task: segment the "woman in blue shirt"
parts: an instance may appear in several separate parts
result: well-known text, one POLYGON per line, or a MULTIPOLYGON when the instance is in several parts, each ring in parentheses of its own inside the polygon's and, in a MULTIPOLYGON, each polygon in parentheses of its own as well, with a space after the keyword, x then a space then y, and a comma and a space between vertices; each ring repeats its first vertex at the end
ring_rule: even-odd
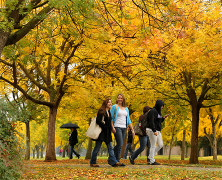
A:
MULTIPOLYGON (((116 141, 117 144, 116 145, 114 148, 114 153, 117 161, 119 162, 120 159, 121 149, 125 138, 126 132, 127 127, 130 126, 129 127, 132 131, 133 138, 135 135, 134 131, 129 115, 129 111, 127 107, 125 105, 125 99, 123 95, 124 94, 118 94, 116 102, 116 104, 112 106, 111 111, 110 109, 112 119, 111 123, 112 127, 112 131, 114 134, 116 141)), ((125 166, 123 163, 122 166, 125 166)))

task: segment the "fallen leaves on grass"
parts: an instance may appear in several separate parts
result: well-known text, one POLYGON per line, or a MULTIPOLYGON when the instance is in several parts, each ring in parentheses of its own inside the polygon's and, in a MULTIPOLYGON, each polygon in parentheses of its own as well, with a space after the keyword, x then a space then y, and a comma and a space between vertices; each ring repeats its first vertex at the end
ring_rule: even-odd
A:
MULTIPOLYGON (((107 160, 97 160, 97 164, 102 165, 98 168, 93 168, 89 166, 89 160, 80 160, 59 160, 51 162, 47 162, 36 160, 28 161, 24 161, 27 167, 27 171, 23 175, 23 179, 26 180, 38 179, 39 180, 51 180, 55 179, 60 180, 83 179, 145 179, 212 179, 210 178, 218 179, 222 179, 222 175, 220 171, 212 171, 200 170, 188 170, 183 168, 167 167, 153 167, 146 165, 146 160, 136 160, 137 165, 131 166, 128 160, 122 160, 122 162, 128 166, 122 167, 114 167, 107 165, 107 160)), ((167 160, 157 160, 162 164, 181 164, 181 161, 177 161, 175 160, 171 161, 167 160)), ((202 162, 208 165, 212 162, 202 162)), ((188 164, 188 162, 184 160, 183 164, 188 164)))

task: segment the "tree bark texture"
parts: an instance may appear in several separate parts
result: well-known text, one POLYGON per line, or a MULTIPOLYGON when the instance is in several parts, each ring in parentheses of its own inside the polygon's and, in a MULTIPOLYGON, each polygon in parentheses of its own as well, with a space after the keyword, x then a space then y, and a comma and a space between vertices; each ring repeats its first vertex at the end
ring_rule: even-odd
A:
POLYGON ((46 154, 45 161, 51 161, 56 160, 55 147, 55 127, 57 111, 57 107, 53 107, 55 106, 51 107, 50 108, 49 117, 48 128, 47 145, 46 150, 46 154))
POLYGON ((30 160, 30 130, 29 121, 25 123, 26 127, 26 147, 25 160, 30 160))
POLYGON ((196 105, 198 104, 194 104, 193 106, 192 104, 192 129, 191 146, 191 153, 189 161, 190 164, 197 164, 199 163, 198 158, 199 154, 198 156, 198 137, 199 121, 199 116, 200 108, 196 105))
POLYGON ((185 158, 185 153, 186 139, 186 130, 183 130, 183 136, 182 147, 181 156, 181 160, 184 160, 185 158))
POLYGON ((3 48, 4 48, 7 41, 8 37, 10 33, 9 32, 5 32, 2 30, 0 30, 0 58, 1 56, 1 52, 2 54, 3 48))

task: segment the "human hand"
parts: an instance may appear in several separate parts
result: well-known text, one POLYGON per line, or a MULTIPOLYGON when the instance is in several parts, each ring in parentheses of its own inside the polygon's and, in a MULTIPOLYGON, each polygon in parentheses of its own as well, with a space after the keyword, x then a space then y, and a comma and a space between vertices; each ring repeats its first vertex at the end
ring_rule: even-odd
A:
POLYGON ((157 136, 157 132, 153 132, 155 133, 153 134, 157 136))
POLYGON ((164 118, 165 118, 169 116, 169 114, 168 114, 163 117, 164 118))
POLYGON ((115 135, 116 131, 114 127, 113 126, 112 131, 115 135))
POLYGON ((134 138, 135 134, 134 130, 132 130, 132 131, 132 135, 134 138))

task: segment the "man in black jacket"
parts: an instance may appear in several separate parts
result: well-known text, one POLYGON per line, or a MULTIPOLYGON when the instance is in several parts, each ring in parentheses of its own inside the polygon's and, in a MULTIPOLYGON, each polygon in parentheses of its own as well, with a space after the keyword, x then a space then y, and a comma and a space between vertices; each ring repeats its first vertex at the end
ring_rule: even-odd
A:
POLYGON ((74 158, 72 156, 73 152, 78 158, 79 160, 80 155, 74 150, 74 146, 78 143, 77 135, 78 135, 76 128, 71 128, 72 133, 71 134, 70 139, 69 137, 70 151, 70 159, 74 158))
POLYGON ((155 162, 154 156, 163 146, 163 142, 161 132, 162 127, 162 123, 168 115, 166 115, 162 117, 161 112, 165 104, 164 103, 162 100, 157 100, 154 108, 152 108, 149 112, 148 117, 147 115, 148 126, 146 130, 148 137, 149 135, 150 145, 151 143, 149 158, 151 166, 152 165, 160 165, 159 163, 155 162), (158 146, 155 145, 158 144, 158 146))

